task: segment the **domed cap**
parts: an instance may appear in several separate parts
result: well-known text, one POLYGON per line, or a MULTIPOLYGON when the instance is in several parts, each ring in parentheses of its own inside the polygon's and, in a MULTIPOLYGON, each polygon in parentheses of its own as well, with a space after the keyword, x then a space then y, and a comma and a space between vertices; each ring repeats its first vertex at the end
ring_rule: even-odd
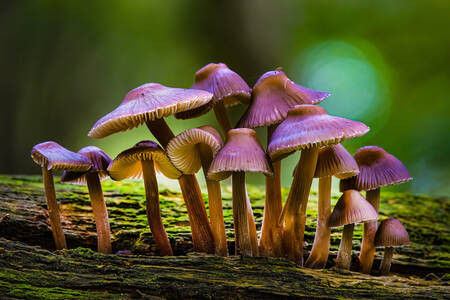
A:
POLYGON ((212 97, 211 93, 205 91, 188 89, 171 88, 155 83, 149 83, 143 85, 128 92, 121 104, 114 110, 96 122, 90 131, 88 135, 94 138, 102 138, 114 133, 128 130, 137 127, 147 121, 158 119, 180 112, 196 108, 209 102, 212 97))
POLYGON ((64 171, 61 178, 61 182, 69 182, 75 184, 87 185, 86 180, 85 174, 89 172, 97 172, 101 181, 109 177, 107 170, 109 165, 112 160, 104 151, 99 148, 95 146, 88 146, 81 149, 76 153, 82 155, 90 160, 92 164, 92 168, 85 172, 64 171))
POLYGON ((67 170, 83 172, 88 170, 91 168, 92 164, 89 159, 81 155, 68 150, 55 142, 51 141, 38 144, 33 147, 31 152, 31 156, 35 163, 50 170, 67 170))
POLYGON ((111 178, 115 180, 122 180, 128 178, 132 178, 137 179, 142 177, 142 166, 141 161, 146 160, 154 160, 155 168, 167 177, 171 179, 177 179, 183 174, 175 168, 166 155, 163 149, 156 143, 152 141, 141 141, 131 148, 123 151, 113 160, 108 168, 108 172, 111 178))
POLYGON ((378 218, 378 214, 373 207, 358 191, 354 190, 346 190, 343 194, 338 201, 334 208, 329 220, 329 227, 334 227, 343 226, 349 224, 365 222, 379 219, 378 218))
POLYGON ((381 148, 376 146, 367 146, 359 149, 354 156, 360 170, 360 174, 355 179, 355 185, 358 190, 372 190, 384 186, 398 184, 406 181, 413 180, 407 168, 398 159, 381 148))
POLYGON ((318 159, 315 172, 314 177, 319 178, 329 176, 334 176, 340 179, 348 178, 357 175, 359 172, 358 166, 355 160, 351 154, 340 144, 335 144, 337 145, 326 146, 319 149, 318 159))
POLYGON ((239 122, 238 127, 244 127, 253 128, 277 124, 283 121, 286 117, 290 108, 300 104, 315 104, 321 102, 329 96, 329 93, 312 90, 294 83, 286 76, 283 71, 273 71, 267 72, 261 76, 253 88, 252 93, 252 100, 250 105, 239 122))
POLYGON ((195 174, 202 167, 201 158, 201 154, 198 150, 198 145, 201 144, 207 145, 211 151, 214 158, 216 155, 223 146, 222 139, 216 129, 210 126, 201 126, 203 127, 189 129, 184 131, 169 141, 166 150, 168 156, 176 168, 186 174, 195 174))
POLYGON ((410 241, 408 233, 401 223, 401 222, 394 218, 390 218, 382 221, 379 226, 375 236, 375 240, 374 242, 376 247, 393 247, 408 246, 410 245, 410 241))
POLYGON ((257 172, 272 176, 272 168, 266 154, 257 138, 256 132, 254 130, 246 128, 239 128, 228 131, 225 145, 219 152, 212 162, 208 173, 208 177, 213 180, 222 180, 230 176, 234 171, 257 172))
POLYGON ((319 147, 340 143, 346 140, 361 136, 369 131, 369 127, 360 122, 338 117, 328 115, 322 107, 313 105, 298 105, 289 110, 287 118, 275 129, 268 147, 268 152, 273 161, 286 156, 295 151, 316 146, 319 147))

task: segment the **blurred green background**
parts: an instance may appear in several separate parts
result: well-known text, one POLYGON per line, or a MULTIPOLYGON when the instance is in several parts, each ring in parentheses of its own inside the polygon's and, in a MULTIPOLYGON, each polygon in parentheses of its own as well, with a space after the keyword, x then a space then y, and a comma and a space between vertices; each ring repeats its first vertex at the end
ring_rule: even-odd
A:
MULTIPOLYGON (((325 1, 264 1, 258 0, 236 1, 16 1, 2 0, 0 6, 1 125, 0 173, 24 174, 41 172, 29 157, 31 146, 42 141, 53 140, 74 151, 86 145, 97 145, 113 156, 140 140, 152 138, 145 127, 97 140, 87 138, 87 132, 98 119, 115 108, 129 90, 147 82, 158 82, 168 86, 188 88, 192 85, 194 72, 209 62, 223 62, 238 73, 252 86, 261 74, 280 66, 292 80, 307 87, 328 91, 332 94, 322 105, 332 114, 363 121, 372 128, 370 133, 359 139, 343 144, 352 152, 364 145, 379 145, 402 160, 411 171, 414 181, 393 189, 441 195, 450 195, 450 100, 448 94, 450 82, 450 1, 325 1)), ((191 127, 207 124, 216 125, 212 114, 191 121, 166 120, 176 133, 191 127)), ((283 185, 289 186, 293 167, 299 153, 284 161, 283 185)), ((229 112, 233 122, 238 120, 245 107, 240 105, 229 112)), ((250 182, 263 182, 262 176, 250 176, 250 182)), ((265 130, 259 130, 261 141, 265 144, 265 130)))

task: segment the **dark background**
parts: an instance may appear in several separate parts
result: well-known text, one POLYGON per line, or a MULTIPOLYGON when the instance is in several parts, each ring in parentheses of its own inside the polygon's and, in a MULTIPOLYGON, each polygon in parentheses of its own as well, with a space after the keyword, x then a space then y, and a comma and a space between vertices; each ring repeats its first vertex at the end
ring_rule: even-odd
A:
MULTIPOLYGON (((415 181, 394 188, 420 193, 450 195, 449 89, 450 85, 450 1, 347 1, 181 1, 4 1, 0 2, 0 88, 1 94, 0 123, 0 173, 32 174, 41 172, 28 155, 33 144, 53 139, 74 152, 86 145, 97 145, 113 156, 140 140, 152 138, 144 127, 98 140, 89 139, 86 134, 95 121, 116 107, 128 90, 147 82, 156 82, 175 87, 191 87, 195 70, 210 62, 223 62, 238 73, 252 86, 261 74, 280 66, 292 80, 308 87, 328 91, 332 94, 322 105, 332 114, 363 121, 372 128, 365 137, 344 144, 353 153, 360 146, 372 144, 381 146, 404 162, 410 170, 415 181)), ((191 127, 215 123, 212 113, 192 121, 167 120, 176 133, 191 127)), ((297 153, 284 162, 283 184, 288 187, 297 153)), ((232 110, 230 114, 235 122, 246 107, 241 106, 232 110)), ((262 176, 252 176, 250 181, 262 183, 262 176)))

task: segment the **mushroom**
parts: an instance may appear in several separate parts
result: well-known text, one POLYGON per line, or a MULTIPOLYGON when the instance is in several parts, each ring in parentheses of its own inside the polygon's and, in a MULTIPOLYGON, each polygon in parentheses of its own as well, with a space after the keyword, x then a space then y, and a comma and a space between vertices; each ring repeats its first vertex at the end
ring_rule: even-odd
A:
MULTIPOLYGON (((376 146, 367 146, 359 149, 354 156, 361 173, 342 184, 353 185, 357 190, 366 191, 366 198, 373 206, 378 213, 379 208, 380 194, 380 188, 383 186, 398 184, 412 179, 408 169, 396 158, 381 148, 376 146)), ((375 250, 374 241, 374 237, 377 230, 377 222, 369 222, 364 224, 364 232, 360 254, 359 258, 360 262, 361 272, 368 274, 371 272, 375 250)))
MULTIPOLYGON (((175 136, 166 123, 163 118, 176 113, 197 108, 209 102, 212 98, 212 94, 206 91, 187 89, 171 88, 155 83, 148 83, 132 90, 126 95, 122 103, 114 110, 95 123, 88 135, 95 138, 101 138, 117 132, 129 130, 145 123, 151 132, 165 150, 169 141, 175 136)), ((204 203, 196 177, 193 175, 183 175, 178 179, 180 186, 187 209, 191 227, 194 250, 201 252, 214 253, 215 249, 214 242, 204 203)))
POLYGON ((289 194, 280 217, 280 222, 284 222, 283 237, 285 255, 292 260, 303 265, 303 242, 306 219, 306 208, 312 181, 315 172, 319 147, 335 144, 363 135, 370 129, 364 123, 328 115, 322 107, 311 105, 298 105, 289 110, 287 117, 274 131, 267 150, 273 162, 289 155, 297 150, 302 150, 297 169, 295 173, 289 194))
POLYGON ((379 274, 383 276, 389 274, 390 269, 394 251, 394 247, 401 247, 410 245, 410 241, 408 233, 401 223, 401 222, 394 218, 390 218, 382 221, 376 233, 375 238, 375 247, 384 247, 385 249, 383 259, 380 265, 379 274))
POLYGON ((86 171, 92 166, 91 162, 85 157, 70 151, 53 141, 48 141, 35 145, 32 149, 31 156, 35 163, 41 166, 48 210, 50 222, 56 249, 58 250, 68 248, 62 227, 59 208, 57 202, 52 171, 55 170, 65 170, 64 169, 81 172, 86 171))
POLYGON ((235 252, 247 256, 257 255, 258 251, 256 237, 250 235, 249 220, 246 195, 245 172, 256 172, 272 176, 272 168, 263 149, 257 138, 256 132, 252 129, 242 128, 229 130, 226 137, 226 143, 213 160, 209 169, 208 176, 210 179, 219 181, 232 176, 232 194, 234 226, 235 236, 235 252))
POLYGON ((317 164, 314 177, 319 179, 318 207, 318 211, 316 231, 313 246, 305 265, 310 268, 324 268, 328 259, 330 243, 330 238, 331 230, 328 225, 328 221, 331 213, 331 177, 333 176, 342 179, 354 176, 360 172, 356 162, 352 155, 340 144, 335 145, 323 147, 319 149, 317 164))
POLYGON ((143 177, 146 194, 146 209, 149 226, 158 249, 161 256, 172 256, 173 254, 171 246, 161 218, 159 202, 159 196, 157 179, 155 173, 155 168, 163 173, 167 177, 171 179, 179 178, 182 174, 172 164, 161 147, 153 141, 141 141, 132 147, 121 152, 111 163, 108 168, 108 172, 113 180, 122 180, 128 178, 138 179, 143 177))
POLYGON ((112 253, 111 237, 110 226, 107 208, 104 200, 102 188, 100 182, 109 177, 106 171, 111 159, 104 151, 97 147, 93 146, 88 146, 79 150, 77 153, 84 156, 90 160, 93 166, 86 172, 64 171, 61 177, 61 182, 74 184, 87 185, 89 193, 95 221, 97 234, 97 244, 98 252, 108 254, 112 253))
POLYGON ((189 129, 184 131, 172 139, 167 146, 167 154, 170 159, 176 168, 186 174, 196 174, 202 167, 204 174, 208 192, 210 220, 217 255, 224 256, 228 256, 228 251, 222 206, 221 190, 219 182, 209 179, 207 175, 211 162, 223 146, 223 143, 219 133, 216 129, 210 126, 201 126, 203 127, 189 129))
MULTIPOLYGON (((258 127, 267 127, 267 140, 269 144, 271 136, 277 125, 285 119, 290 108, 298 104, 318 104, 330 95, 326 92, 322 92, 309 89, 296 84, 289 79, 282 71, 276 70, 267 72, 260 77, 252 89, 251 102, 246 111, 239 122, 237 127, 257 128, 258 127)), ((266 189, 266 194, 262 230, 259 247, 260 254, 271 256, 282 256, 281 233, 281 226, 277 223, 282 210, 281 183, 281 161, 272 162, 274 173, 274 177, 265 177, 266 189)))
POLYGON ((378 214, 367 200, 356 190, 345 190, 335 206, 329 220, 329 227, 335 227, 344 226, 344 227, 338 253, 336 260, 336 267, 343 269, 349 269, 351 264, 352 240, 353 236, 354 224, 370 221, 378 219, 378 214))

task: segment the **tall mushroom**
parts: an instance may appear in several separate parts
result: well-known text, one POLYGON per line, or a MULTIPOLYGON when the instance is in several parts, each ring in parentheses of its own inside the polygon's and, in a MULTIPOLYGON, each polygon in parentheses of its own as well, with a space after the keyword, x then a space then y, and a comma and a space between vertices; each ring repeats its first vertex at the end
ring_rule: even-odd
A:
POLYGON ((161 218, 159 202, 159 196, 157 179, 155 173, 155 168, 163 173, 167 177, 171 179, 178 179, 182 174, 172 164, 161 147, 153 141, 141 141, 134 146, 121 152, 111 163, 107 169, 112 179, 117 180, 122 180, 128 178, 133 178, 135 179, 143 177, 146 194, 146 208, 148 223, 154 239, 159 251, 162 256, 169 256, 173 255, 171 246, 161 218))
POLYGON ((316 231, 313 246, 305 265, 310 268, 324 268, 328 259, 330 244, 330 238, 331 230, 328 225, 328 221, 331 214, 331 180, 332 176, 342 179, 354 176, 360 172, 356 162, 352 155, 340 144, 335 145, 323 147, 319 149, 317 164, 314 177, 319 179, 318 207, 318 211, 316 231))
POLYGON ((87 146, 76 152, 90 160, 92 164, 92 168, 85 172, 65 171, 64 172, 61 178, 61 182, 65 182, 84 185, 87 185, 89 193, 95 221, 97 234, 97 242, 98 252, 108 254, 112 252, 111 235, 108 213, 104 199, 101 185, 101 181, 109 177, 106 171, 111 160, 111 159, 104 151, 97 147, 93 146, 87 146))
MULTIPOLYGON (((373 206, 378 213, 379 208, 380 194, 380 187, 389 185, 398 184, 412 179, 408 169, 396 158, 381 148, 376 146, 367 146, 359 149, 354 156, 360 170, 360 174, 353 178, 346 180, 356 189, 362 191, 366 191, 366 198, 373 206)), ((374 239, 377 228, 377 222, 369 222, 364 224, 364 232, 359 260, 360 259, 361 272, 369 274, 371 271, 375 252, 374 239)))
POLYGON ((349 269, 351 264, 352 240, 353 236, 354 224, 359 223, 376 220, 378 219, 378 214, 366 199, 356 190, 346 190, 337 202, 329 219, 329 226, 332 227, 344 226, 342 237, 336 261, 336 267, 343 269, 349 269))
MULTIPOLYGON (((289 79, 282 71, 277 70, 267 72, 260 77, 252 89, 251 102, 246 111, 239 122, 237 127, 255 128, 260 127, 267 127, 267 138, 268 144, 274 130, 286 117, 289 109, 298 104, 315 104, 319 103, 328 97, 329 93, 312 90, 296 84, 289 79)), ((265 177, 266 183, 266 194, 262 230, 259 247, 260 254, 270 256, 282 256, 281 233, 281 226, 279 226, 278 221, 282 208, 281 185, 281 161, 272 162, 274 173, 274 177, 265 177)))
POLYGON ((202 127, 185 130, 170 141, 167 147, 167 154, 170 159, 176 168, 186 174, 195 174, 202 168, 204 174, 208 192, 210 219, 216 250, 216 254, 222 256, 228 256, 228 252, 223 214, 222 205, 221 190, 219 182, 209 179, 207 175, 211 162, 223 146, 223 142, 219 133, 216 129, 210 126, 202 126, 202 127))
POLYGON ((85 157, 70 151, 55 142, 49 141, 35 145, 32 149, 31 156, 35 163, 41 166, 48 210, 50 223, 55 244, 57 250, 68 248, 62 227, 59 208, 57 203, 52 170, 62 170, 66 169, 79 172, 87 171, 92 165, 90 161, 85 157))
MULTIPOLYGON (((169 141, 175 136, 164 120, 164 117, 180 112, 197 108, 209 102, 212 98, 212 94, 205 91, 189 89, 171 88, 155 83, 149 83, 141 86, 130 91, 120 105, 114 110, 95 123, 88 135, 95 138, 101 138, 117 132, 129 130, 145 123, 151 132, 165 150, 169 141)), ((196 251, 211 253, 215 252, 214 242, 204 203, 198 183, 194 175, 182 175, 178 180, 188 212, 192 233, 193 244, 196 251)))
POLYGON ((315 172, 319 147, 335 144, 363 135, 370 129, 364 123, 328 115, 322 107, 311 105, 298 105, 289 110, 287 117, 275 130, 269 144, 268 151, 273 162, 289 155, 297 150, 302 150, 297 169, 294 176, 290 191, 279 220, 284 223, 283 234, 283 243, 286 257, 302 265, 303 261, 303 243, 306 218, 306 209, 312 180, 315 172))
POLYGON ((208 173, 210 179, 219 181, 232 176, 233 211, 235 238, 235 244, 236 254, 241 253, 242 255, 249 256, 257 255, 258 249, 253 236, 250 236, 248 209, 248 202, 246 198, 245 172, 256 172, 271 176, 272 174, 272 168, 261 145, 258 141, 255 130, 244 128, 229 130, 226 137, 226 142, 224 146, 213 160, 208 173))
POLYGON ((410 245, 410 241, 408 233, 401 223, 401 222, 394 218, 390 218, 382 221, 376 233, 375 238, 375 247, 384 247, 385 249, 383 259, 380 265, 379 274, 383 276, 384 275, 388 275, 389 273, 393 257, 394 247, 401 247, 410 245))

